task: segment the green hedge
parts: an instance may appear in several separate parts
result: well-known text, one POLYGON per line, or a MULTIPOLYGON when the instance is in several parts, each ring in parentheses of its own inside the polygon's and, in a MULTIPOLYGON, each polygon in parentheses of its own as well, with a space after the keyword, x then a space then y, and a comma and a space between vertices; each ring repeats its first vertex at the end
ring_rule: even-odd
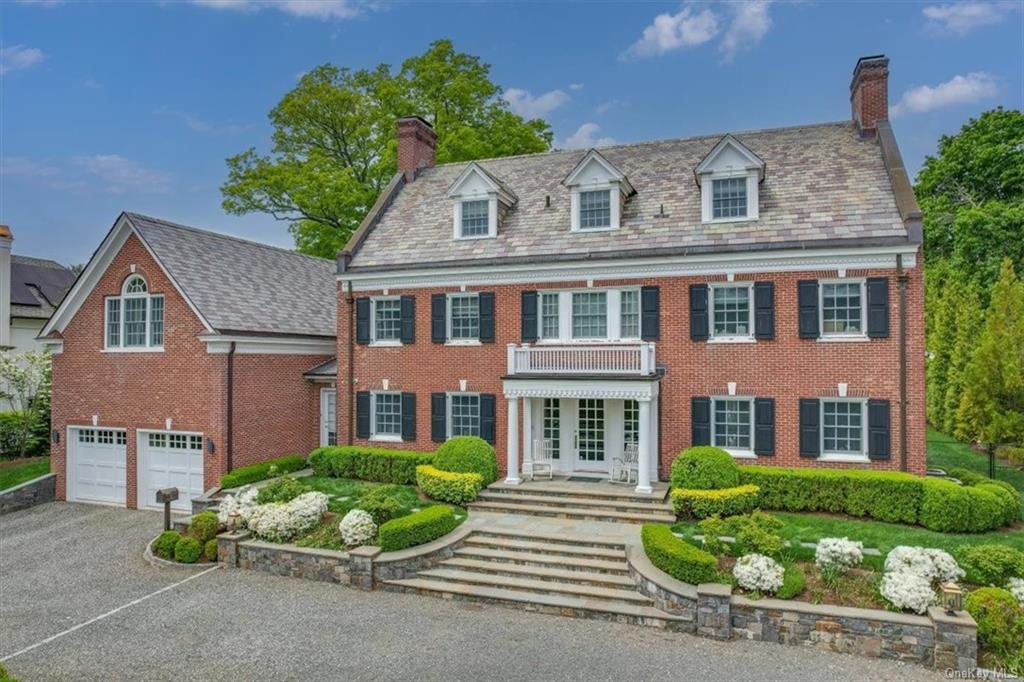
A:
POLYGON ((711 446, 694 446, 685 450, 676 457, 672 464, 670 480, 673 488, 698 489, 719 489, 732 488, 740 485, 739 471, 734 459, 727 451, 711 446))
POLYGON ((479 437, 471 436, 458 436, 448 440, 437 449, 432 464, 437 468, 443 471, 462 473, 475 473, 480 475, 485 486, 494 482, 498 475, 498 466, 494 447, 479 437))
POLYGON ((757 505, 759 493, 759 486, 748 484, 736 487, 714 490, 684 489, 673 489, 671 495, 672 506, 677 516, 685 516, 699 518, 705 518, 716 515, 724 517, 745 514, 753 510, 757 505))
POLYGON ((396 551, 430 542, 454 530, 459 525, 452 508, 444 505, 436 505, 415 513, 389 521, 379 527, 379 544, 383 551, 396 551))
POLYGON ((430 463, 433 459, 433 453, 398 450, 352 445, 354 446, 335 446, 318 448, 310 454, 308 461, 315 475, 407 485, 416 484, 416 466, 430 463))
POLYGON ((1005 545, 995 544, 982 544, 963 547, 957 552, 957 561, 966 573, 965 580, 970 583, 985 586, 1005 587, 1011 577, 1024 578, 1024 551, 1005 545))
POLYGON ((714 580, 717 570, 717 562, 714 556, 707 552, 681 540, 673 534, 669 526, 653 524, 645 524, 641 530, 641 538, 646 555, 656 567, 680 581, 692 584, 706 583, 714 580))
POLYGON ((421 465, 416 468, 416 484, 426 495, 433 499, 460 505, 466 504, 475 500, 479 491, 483 486, 483 479, 479 473, 460 473, 443 471, 431 465, 421 465))
POLYGON ((306 458, 300 455, 288 455, 244 467, 237 468, 221 477, 220 487, 224 489, 238 487, 260 481, 271 477, 271 467, 275 467, 278 475, 297 471, 304 468, 306 464, 306 458))

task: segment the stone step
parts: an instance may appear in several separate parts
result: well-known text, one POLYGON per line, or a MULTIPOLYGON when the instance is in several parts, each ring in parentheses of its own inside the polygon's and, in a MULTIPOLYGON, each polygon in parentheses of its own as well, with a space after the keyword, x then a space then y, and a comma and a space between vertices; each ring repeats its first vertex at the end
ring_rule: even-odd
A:
POLYGON ((549 483, 512 485, 499 481, 488 486, 485 490, 503 494, 556 496, 561 497, 603 500, 621 500, 625 502, 663 504, 666 500, 668 493, 668 488, 657 490, 649 495, 636 494, 631 487, 623 485, 620 489, 609 489, 600 485, 567 483, 549 483))
POLYGON ((518 513, 539 516, 626 523, 674 523, 676 519, 674 514, 655 511, 648 512, 590 509, 568 506, 562 507, 506 502, 479 501, 468 504, 468 507, 473 510, 507 513, 518 513))
POLYGON ((497 576, 518 577, 557 582, 567 582, 577 584, 586 584, 615 589, 635 589, 636 583, 627 575, 601 573, 579 570, 520 565, 499 561, 454 557, 441 562, 438 566, 444 568, 452 568, 467 571, 474 571, 497 576))
POLYGON ((524 541, 539 541, 544 543, 570 547, 603 548, 625 551, 625 542, 620 535, 609 536, 592 533, 566 532, 568 531, 550 532, 536 531, 532 529, 526 531, 519 529, 496 526, 487 526, 473 531, 472 537, 491 537, 524 541))
POLYGON ((549 614, 607 620, 611 616, 615 621, 659 627, 669 627, 686 619, 674 616, 649 605, 564 594, 540 594, 502 588, 462 583, 456 583, 426 578, 407 579, 385 581, 385 585, 393 589, 450 599, 458 599, 510 606, 549 614))
POLYGON ((563 594, 632 603, 651 604, 654 603, 634 589, 611 588, 592 585, 561 582, 521 577, 503 576, 454 568, 443 568, 439 567, 418 572, 418 577, 427 579, 466 584, 480 585, 527 592, 531 594, 563 594))
POLYGON ((624 559, 615 561, 604 559, 592 559, 560 555, 486 548, 486 547, 463 546, 454 550, 454 556, 483 561, 493 561, 525 566, 538 566, 577 571, 585 571, 623 575, 629 576, 628 565, 624 559))
POLYGON ((539 505, 620 511, 632 511, 647 512, 652 510, 672 514, 673 510, 671 504, 658 501, 637 502, 631 500, 572 497, 539 493, 524 494, 484 490, 478 496, 478 500, 524 504, 539 505))
POLYGON ((613 560, 624 558, 624 549, 620 547, 581 546, 572 544, 526 539, 519 539, 512 537, 500 537, 476 534, 475 533, 464 540, 465 545, 481 546, 500 549, 562 555, 567 557, 602 558, 613 560))

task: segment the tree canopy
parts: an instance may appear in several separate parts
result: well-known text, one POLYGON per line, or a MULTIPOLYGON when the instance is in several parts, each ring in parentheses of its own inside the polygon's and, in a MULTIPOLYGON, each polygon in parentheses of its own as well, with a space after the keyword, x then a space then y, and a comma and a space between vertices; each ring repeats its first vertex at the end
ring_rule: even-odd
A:
POLYGON ((298 251, 332 259, 343 246, 396 170, 397 143, 394 122, 404 115, 421 115, 431 122, 437 134, 437 159, 439 163, 547 151, 553 137, 548 123, 540 119, 526 120, 510 111, 501 88, 490 79, 490 66, 474 56, 456 51, 450 40, 437 40, 422 54, 407 59, 396 73, 385 63, 373 69, 354 70, 329 64, 320 65, 304 75, 296 87, 285 95, 269 114, 273 128, 271 153, 262 155, 253 147, 227 159, 228 178, 221 188, 224 209, 233 214, 265 213, 288 223, 298 251))

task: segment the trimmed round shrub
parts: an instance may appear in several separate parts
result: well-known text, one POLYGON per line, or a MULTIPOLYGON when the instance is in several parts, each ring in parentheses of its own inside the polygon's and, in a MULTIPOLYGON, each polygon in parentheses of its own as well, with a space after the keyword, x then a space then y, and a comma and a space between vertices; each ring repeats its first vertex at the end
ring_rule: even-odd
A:
POLYGON ((969 592, 964 606, 977 623, 978 643, 1001 659, 1005 659, 1012 656, 1019 657, 1024 649, 1024 610, 1009 591, 994 587, 985 587, 969 592))
POLYGON ((692 584, 711 582, 715 578, 717 571, 717 562, 714 556, 706 551, 684 541, 674 535, 669 526, 654 524, 645 524, 641 530, 641 539, 646 554, 653 565, 678 580, 692 584))
POLYGON ((993 493, 996 497, 1002 510, 1002 523, 999 525, 1009 525, 1019 520, 1020 514, 1021 497, 1019 492, 1012 488, 1010 484, 1003 481, 988 480, 976 486, 974 490, 981 491, 987 491, 993 493))
POLYGON ((494 448, 481 438, 473 436, 459 436, 450 439, 439 447, 434 456, 433 463, 434 467, 443 471, 462 473, 478 473, 482 478, 484 486, 491 485, 498 477, 498 466, 494 448))
POLYGON ((392 519, 403 515, 403 509, 400 503, 393 496, 395 487, 387 485, 371 488, 364 492, 356 504, 355 508, 365 511, 373 518, 374 523, 378 526, 392 519))
POLYGON ((966 573, 966 581, 978 585, 1003 587, 1012 577, 1024 577, 1024 552, 1009 546, 997 544, 985 544, 963 547, 957 553, 958 562, 966 573))
POLYGON ((281 476, 274 479, 260 489, 256 500, 258 504, 264 504, 278 502, 282 503, 289 502, 297 497, 306 491, 306 487, 298 480, 290 476, 281 476))
POLYGON ((207 560, 212 562, 216 562, 218 558, 217 546, 217 541, 215 538, 207 541, 204 546, 204 555, 207 560))
POLYGON ((919 519, 919 524, 931 530, 942 532, 975 532, 986 529, 980 522, 985 516, 992 516, 990 528, 999 526, 1003 515, 996 495, 988 491, 983 491, 979 494, 974 488, 959 485, 945 479, 926 479, 923 484, 923 493, 919 519), (973 508, 977 505, 981 508, 973 508))
POLYGON ((203 546, 197 539, 190 537, 181 537, 175 546, 174 551, 174 559, 181 563, 195 563, 203 553, 203 546))
POLYGON ((711 490, 730 488, 740 485, 739 470, 732 456, 720 448, 709 446, 695 446, 685 450, 676 457, 671 468, 671 485, 676 488, 711 490))
POLYGON ((169 560, 173 559, 176 544, 181 538, 181 534, 174 530, 168 530, 161 533, 152 544, 152 552, 158 557, 169 560))
POLYGON ((220 524, 218 517, 216 513, 208 510, 195 515, 190 522, 188 529, 189 535, 193 537, 202 544, 206 543, 217 535, 220 524))
POLYGON ((734 516, 748 513, 758 505, 759 487, 755 485, 744 485, 731 488, 709 490, 701 489, 673 489, 671 495, 673 509, 678 516, 688 516, 696 518, 705 518, 716 515, 723 516, 734 516))

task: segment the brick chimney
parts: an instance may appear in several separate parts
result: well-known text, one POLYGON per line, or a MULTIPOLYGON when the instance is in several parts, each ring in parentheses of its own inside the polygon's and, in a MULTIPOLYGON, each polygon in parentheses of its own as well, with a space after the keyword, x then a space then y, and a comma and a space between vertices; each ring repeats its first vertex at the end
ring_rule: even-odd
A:
POLYGON ((431 125, 424 119, 418 116, 401 117, 397 123, 398 152, 397 166, 399 171, 405 174, 406 182, 412 182, 415 178, 416 172, 422 168, 435 166, 436 134, 431 125))
POLYGON ((858 125, 863 135, 871 135, 875 133, 877 121, 888 119, 888 69, 889 59, 882 54, 860 58, 855 67, 850 87, 850 98, 853 119, 858 125))

